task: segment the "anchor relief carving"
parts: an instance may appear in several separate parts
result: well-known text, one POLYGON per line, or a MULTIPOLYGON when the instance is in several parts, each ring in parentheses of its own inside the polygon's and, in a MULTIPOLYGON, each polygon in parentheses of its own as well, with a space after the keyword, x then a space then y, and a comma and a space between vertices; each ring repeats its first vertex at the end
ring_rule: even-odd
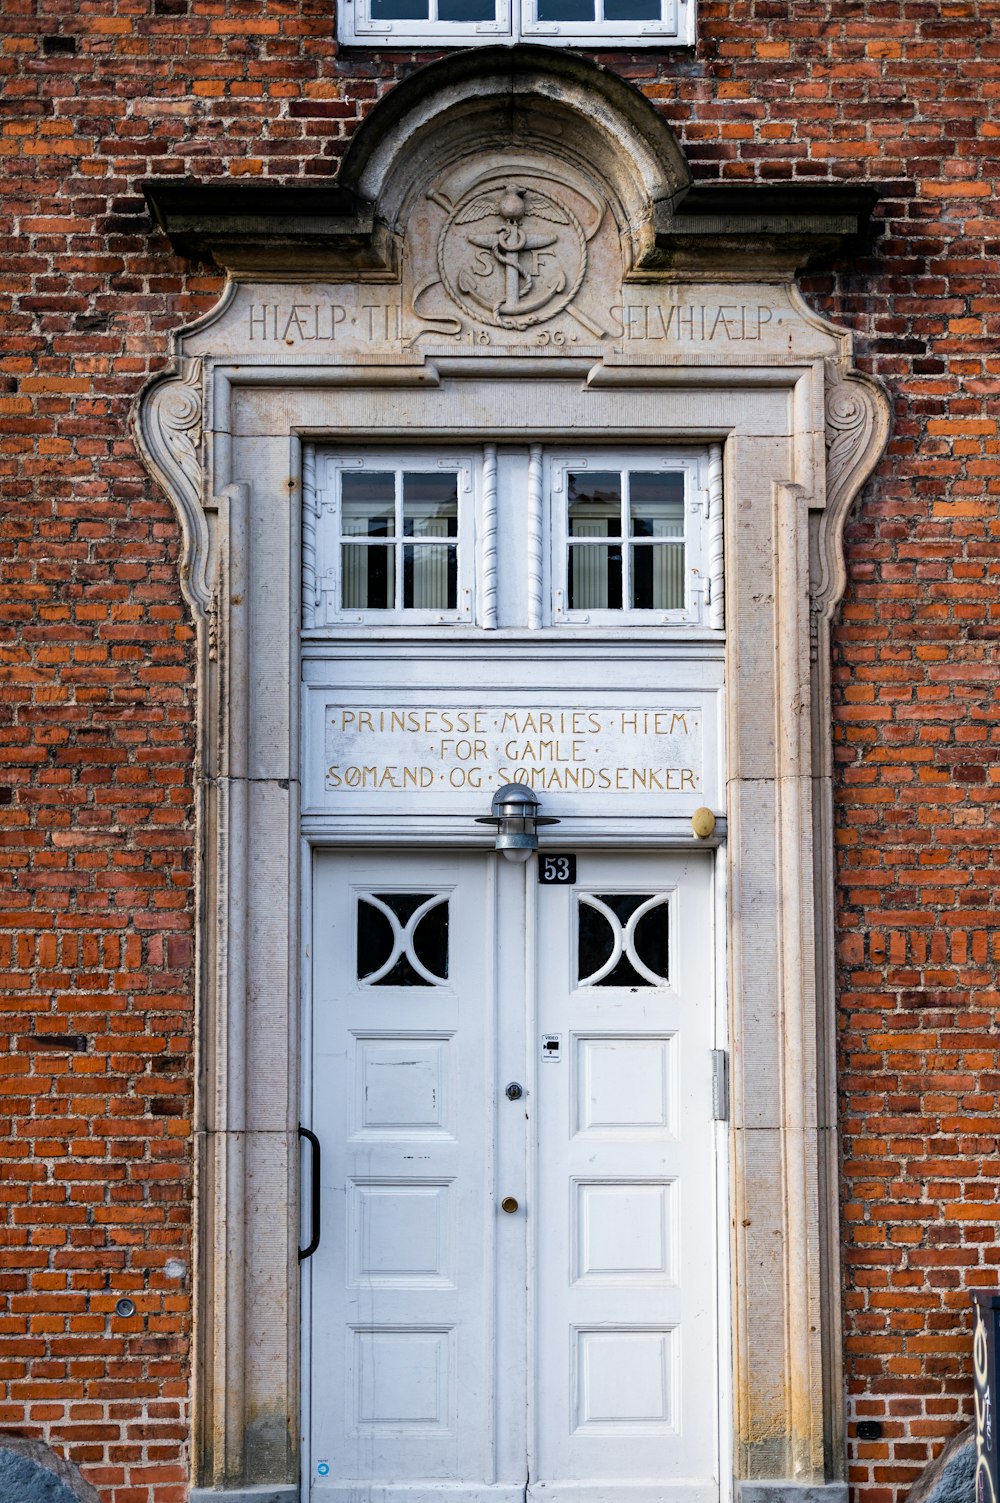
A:
POLYGON ((503 328, 523 329, 556 315, 569 303, 578 290, 586 270, 587 252, 584 231, 570 208, 540 190, 511 183, 499 191, 476 192, 460 202, 443 229, 438 244, 438 258, 442 281, 456 304, 473 317, 503 328), (470 232, 470 225, 483 227, 470 232))
POLYGON ((531 346, 588 344, 608 338, 614 327, 607 310, 616 298, 622 275, 621 251, 614 220, 604 197, 577 172, 552 173, 526 158, 511 157, 485 171, 466 161, 437 180, 414 206, 407 233, 409 304, 413 342, 422 337, 468 338, 479 344, 519 342, 517 336, 531 346))

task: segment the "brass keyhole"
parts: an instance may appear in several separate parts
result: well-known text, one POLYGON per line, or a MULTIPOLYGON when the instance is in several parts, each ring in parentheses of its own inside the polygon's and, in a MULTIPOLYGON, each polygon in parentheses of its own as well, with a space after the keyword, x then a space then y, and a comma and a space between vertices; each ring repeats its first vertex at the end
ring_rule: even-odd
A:
POLYGON ((518 1202, 514 1197, 506 1196, 501 1202, 501 1207, 503 1211, 509 1214, 515 1213, 518 1209, 518 1202))

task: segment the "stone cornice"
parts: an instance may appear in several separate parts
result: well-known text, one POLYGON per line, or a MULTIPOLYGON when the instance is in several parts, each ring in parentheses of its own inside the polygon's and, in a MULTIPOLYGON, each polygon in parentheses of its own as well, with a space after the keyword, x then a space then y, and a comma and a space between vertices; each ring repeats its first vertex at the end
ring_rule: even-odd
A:
MULTIPOLYGON (((213 262, 234 275, 341 276, 349 272, 362 278, 393 279, 390 240, 374 206, 342 185, 263 184, 187 179, 148 182, 143 189, 152 217, 178 255, 186 259, 213 262)), ((683 190, 675 203, 661 202, 654 226, 654 243, 640 270, 685 279, 787 280, 812 261, 834 259, 846 253, 864 230, 879 194, 876 186, 835 183, 748 186, 698 182, 683 190)))

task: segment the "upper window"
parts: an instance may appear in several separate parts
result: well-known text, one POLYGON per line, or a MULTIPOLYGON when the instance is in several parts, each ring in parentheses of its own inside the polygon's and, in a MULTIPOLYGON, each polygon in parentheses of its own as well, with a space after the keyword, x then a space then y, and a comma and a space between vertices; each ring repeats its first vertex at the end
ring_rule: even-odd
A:
POLYGON ((666 450, 658 454, 636 450, 549 457, 549 470, 552 501, 552 562, 554 618, 557 622, 686 625, 702 623, 706 593, 712 586, 706 568, 703 525, 707 510, 706 455, 697 451, 666 450))
POLYGON ((512 42, 528 40, 538 43, 617 46, 688 44, 693 40, 694 0, 342 0, 338 8, 338 33, 341 43, 371 43, 381 39, 408 46, 512 42))
POLYGON ((316 498, 323 526, 307 528, 306 554, 313 550, 314 623, 400 621, 433 623, 468 620, 471 614, 470 555, 472 544, 472 463, 463 457, 406 456, 404 461, 390 453, 367 455, 324 455, 316 498))
POLYGON ((722 446, 550 448, 521 441, 469 449, 306 449, 303 471, 302 565, 303 627, 308 631, 474 625, 487 630, 579 627, 723 629, 722 446))

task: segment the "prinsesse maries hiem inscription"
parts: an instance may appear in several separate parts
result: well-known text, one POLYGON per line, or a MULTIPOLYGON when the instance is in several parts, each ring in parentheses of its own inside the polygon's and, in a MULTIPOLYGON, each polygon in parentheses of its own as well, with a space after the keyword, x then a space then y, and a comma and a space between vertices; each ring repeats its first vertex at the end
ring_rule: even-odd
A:
POLYGON ((672 708, 608 707, 544 709, 522 706, 469 709, 453 707, 326 706, 324 786, 327 792, 342 794, 357 792, 387 794, 417 790, 491 790, 510 782, 522 782, 540 792, 700 795, 705 778, 702 710, 688 706, 672 708))

